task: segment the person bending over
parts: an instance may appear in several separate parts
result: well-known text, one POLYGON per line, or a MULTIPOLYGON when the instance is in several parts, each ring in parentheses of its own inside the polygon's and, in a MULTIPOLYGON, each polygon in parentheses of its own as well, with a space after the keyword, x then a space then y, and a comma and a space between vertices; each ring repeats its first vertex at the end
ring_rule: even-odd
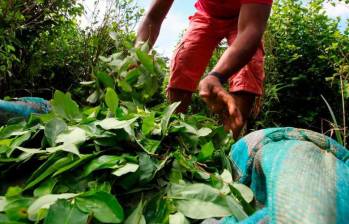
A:
MULTIPOLYGON (((272 0, 198 0, 195 4, 197 11, 190 19, 190 25, 176 49, 171 60, 170 73, 170 79, 167 91, 168 102, 182 102, 176 112, 186 112, 191 102, 192 93, 198 89, 201 97, 212 111, 219 114, 222 118, 225 128, 232 130, 234 138, 238 137, 251 112, 256 96, 262 95, 263 91, 264 69, 264 53, 262 39, 271 10, 272 0), (213 69, 201 80, 214 50, 225 37, 229 46, 213 69), (224 82, 229 82, 229 91, 223 88, 224 82)), ((152 47, 158 38, 162 23, 172 5, 175 0, 153 0, 142 21, 137 32, 137 43, 148 42, 152 47)))

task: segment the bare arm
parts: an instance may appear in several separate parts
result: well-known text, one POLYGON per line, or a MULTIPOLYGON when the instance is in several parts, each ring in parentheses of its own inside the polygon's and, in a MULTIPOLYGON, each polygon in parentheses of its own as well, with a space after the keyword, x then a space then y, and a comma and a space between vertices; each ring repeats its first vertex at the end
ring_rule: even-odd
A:
MULTIPOLYGON (((271 6, 259 4, 246 4, 241 7, 238 28, 238 35, 234 42, 224 53, 218 62, 213 71, 217 72, 222 74, 224 79, 227 79, 232 74, 236 72, 249 62, 252 57, 255 53, 257 49, 265 29, 270 12, 271 6)), ((213 112, 220 113, 223 117, 223 122, 225 127, 233 131, 234 137, 238 136, 247 118, 243 115, 242 110, 235 99, 224 89, 219 79, 212 75, 208 75, 199 83, 199 94, 213 112)))
POLYGON ((156 41, 160 31, 161 25, 168 12, 172 5, 174 0, 153 0, 153 1, 150 7, 146 13, 143 20, 141 22, 139 28, 137 32, 137 41, 136 43, 149 41, 150 46, 152 47, 156 41))
POLYGON ((245 4, 241 6, 239 19, 238 26, 238 33, 237 37, 232 45, 227 49, 218 62, 213 71, 223 74, 227 79, 232 74, 238 71, 249 62, 255 53, 263 35, 271 10, 271 6, 267 5, 257 4, 245 4))

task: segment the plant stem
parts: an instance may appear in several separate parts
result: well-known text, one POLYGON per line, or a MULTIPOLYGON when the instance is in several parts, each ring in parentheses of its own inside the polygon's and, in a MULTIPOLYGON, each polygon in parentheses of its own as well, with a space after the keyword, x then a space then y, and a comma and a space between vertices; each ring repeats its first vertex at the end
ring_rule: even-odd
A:
POLYGON ((342 104, 342 114, 343 118, 342 116, 343 122, 343 144, 345 148, 346 146, 346 139, 347 135, 346 128, 347 130, 346 123, 346 112, 345 107, 344 90, 344 84, 342 75, 340 75, 341 90, 342 104))

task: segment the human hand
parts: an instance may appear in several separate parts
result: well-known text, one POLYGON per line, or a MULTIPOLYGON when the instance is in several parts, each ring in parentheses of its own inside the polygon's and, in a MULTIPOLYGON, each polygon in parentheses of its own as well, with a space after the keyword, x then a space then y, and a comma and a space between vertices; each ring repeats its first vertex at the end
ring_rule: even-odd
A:
POLYGON ((204 101, 208 106, 211 111, 220 115, 221 119, 222 119, 225 130, 231 130, 233 133, 233 137, 237 138, 244 124, 243 118, 239 108, 237 108, 234 98, 224 89, 217 77, 209 75, 200 82, 199 87, 199 94, 204 101))

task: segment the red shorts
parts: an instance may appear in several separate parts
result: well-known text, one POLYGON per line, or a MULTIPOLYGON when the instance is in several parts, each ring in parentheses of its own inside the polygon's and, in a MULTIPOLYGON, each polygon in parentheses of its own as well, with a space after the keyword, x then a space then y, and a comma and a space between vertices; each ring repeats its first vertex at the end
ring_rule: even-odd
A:
MULTIPOLYGON (((237 19, 227 20, 222 20, 209 17, 200 13, 196 13, 194 16, 190 17, 190 26, 184 35, 182 40, 175 50, 173 57, 171 61, 169 88, 175 88, 195 92, 199 82, 209 62, 214 50, 218 45, 222 39, 226 38, 229 46, 233 43, 237 35, 237 19)), ((234 92, 243 91, 252 93, 258 95, 262 95, 263 91, 263 81, 265 76, 264 71, 264 55, 263 44, 261 43, 251 61, 238 72, 232 75, 228 82, 230 86, 229 91, 234 92)))

